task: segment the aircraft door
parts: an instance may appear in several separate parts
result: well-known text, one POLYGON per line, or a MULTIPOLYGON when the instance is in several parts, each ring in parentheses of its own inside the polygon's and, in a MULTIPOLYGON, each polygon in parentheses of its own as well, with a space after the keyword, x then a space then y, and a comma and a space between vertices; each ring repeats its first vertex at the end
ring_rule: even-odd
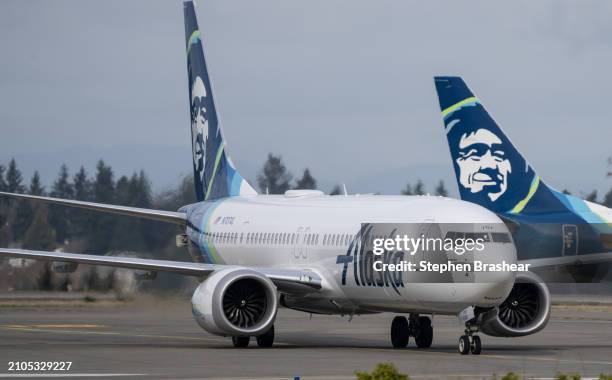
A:
POLYGON ((306 227, 304 230, 304 237, 302 240, 303 249, 302 252, 302 258, 306 259, 308 256, 309 245, 308 242, 307 238, 309 235, 310 231, 310 227, 306 227))
POLYGON ((296 232, 295 235, 295 239, 293 242, 293 249, 294 257, 295 259, 299 259, 302 255, 303 246, 302 245, 303 227, 299 227, 296 232))
POLYGON ((563 256, 576 255, 578 248, 578 230, 576 225, 562 225, 562 240, 563 245, 562 252, 563 256))

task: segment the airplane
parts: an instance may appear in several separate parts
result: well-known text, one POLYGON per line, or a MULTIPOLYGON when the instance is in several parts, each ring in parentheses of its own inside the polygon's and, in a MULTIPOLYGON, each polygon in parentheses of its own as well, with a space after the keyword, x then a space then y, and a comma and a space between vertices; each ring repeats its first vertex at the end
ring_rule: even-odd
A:
MULTIPOLYGON (((306 312, 346 316, 387 312, 397 313, 391 324, 391 345, 396 348, 406 347, 411 336, 418 348, 430 348, 433 338, 433 324, 429 315, 456 315, 465 325, 464 334, 459 337, 458 348, 461 354, 480 354, 482 345, 478 332, 496 336, 519 336, 532 334, 544 328, 550 316, 550 295, 547 287, 533 273, 507 271, 466 273, 450 279, 435 273, 394 272, 382 274, 373 270, 374 255, 366 247, 375 225, 390 224, 416 226, 427 234, 477 235, 485 239, 484 250, 477 254, 486 263, 516 263, 516 251, 509 228, 496 214, 471 202, 435 196, 328 195, 316 190, 289 190, 281 195, 258 194, 238 171, 230 158, 222 132, 203 48, 203 36, 198 26, 193 2, 188 0, 183 3, 184 11, 191 125, 192 160, 197 203, 182 206, 178 211, 155 210, 22 194, 1 193, 2 196, 74 207, 177 224, 185 230, 177 238, 177 246, 186 246, 192 261, 176 261, 5 248, 0 248, 0 257, 13 257, 51 261, 55 271, 72 271, 80 264, 98 265, 155 272, 169 272, 196 277, 201 281, 191 299, 192 313, 197 323, 208 333, 231 337, 234 347, 246 347, 254 337, 259 347, 271 347, 274 341, 274 324, 279 306, 306 312)), ((392 252, 381 260, 402 260, 405 252, 392 252)))
POLYGON ((612 209, 556 190, 545 183, 485 109, 483 105, 460 77, 442 76, 434 79, 454 169, 461 199, 480 205, 494 212, 511 225, 519 261, 534 264, 539 274, 553 281, 590 282, 599 281, 605 275, 612 257, 612 209))

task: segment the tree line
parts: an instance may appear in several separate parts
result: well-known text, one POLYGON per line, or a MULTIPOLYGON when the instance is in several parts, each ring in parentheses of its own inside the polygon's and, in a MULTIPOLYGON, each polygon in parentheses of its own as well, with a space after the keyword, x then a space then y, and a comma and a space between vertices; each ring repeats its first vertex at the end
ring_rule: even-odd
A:
MULTIPOLYGON (((37 250, 51 250, 60 249, 68 252, 102 254, 117 252, 124 254, 132 253, 157 259, 188 260, 186 252, 174 246, 174 235, 180 232, 178 227, 165 223, 96 212, 71 207, 0 197, 0 246, 13 246, 37 250)), ((82 165, 73 175, 65 164, 61 166, 57 176, 48 190, 42 184, 37 170, 27 184, 14 158, 5 166, 0 164, 0 191, 121 205, 136 207, 175 210, 182 205, 195 202, 192 178, 187 176, 176 188, 154 195, 150 181, 143 169, 128 176, 123 175, 116 179, 113 169, 102 160, 98 162, 94 173, 90 176, 82 165)), ((67 276, 51 275, 48 263, 37 263, 29 272, 36 272, 29 276, 33 279, 21 288, 57 289, 66 287, 67 276), (62 278, 52 284, 53 276, 62 278)), ((107 281, 100 281, 98 271, 93 269, 85 274, 87 278, 79 288, 105 290, 110 286, 107 281)))
MULTIPOLYGON (((59 249, 69 252, 103 254, 115 252, 136 254, 160 259, 190 260, 185 251, 174 246, 174 235, 182 232, 175 226, 165 223, 96 212, 70 207, 0 197, 0 246, 11 246, 39 250, 52 250, 59 249)), ((25 180, 14 158, 5 166, 0 163, 0 191, 121 205, 174 211, 183 205, 195 202, 193 179, 191 175, 186 176, 177 187, 155 194, 144 170, 121 176, 117 179, 112 168, 102 160, 98 161, 94 173, 90 175, 81 165, 73 174, 67 165, 61 166, 55 179, 48 189, 41 183, 40 174, 36 170, 30 180, 25 180)), ((281 194, 290 189, 317 189, 317 181, 309 169, 304 169, 299 177, 295 178, 284 163, 281 156, 270 153, 256 178, 260 192, 266 194, 281 194)), ((58 288, 57 281, 52 285, 52 275, 47 264, 36 266, 41 273, 35 274, 38 288, 58 288)), ((423 195, 428 193, 423 182, 418 179, 414 184, 407 183, 400 193, 406 195, 423 195)), ((612 207, 612 187, 601 199, 595 190, 587 194, 584 199, 612 207)), ((108 282, 101 285, 95 270, 88 272, 84 288, 109 288, 108 282)), ((433 190, 434 195, 447 196, 448 192, 443 181, 439 181, 433 190)), ((340 184, 328 191, 332 195, 343 194, 340 184)), ((612 157, 608 162, 607 176, 612 178, 612 157)), ((177 286, 182 282, 167 280, 163 286, 177 286)), ((69 278, 65 276, 59 282, 64 288, 69 278)))

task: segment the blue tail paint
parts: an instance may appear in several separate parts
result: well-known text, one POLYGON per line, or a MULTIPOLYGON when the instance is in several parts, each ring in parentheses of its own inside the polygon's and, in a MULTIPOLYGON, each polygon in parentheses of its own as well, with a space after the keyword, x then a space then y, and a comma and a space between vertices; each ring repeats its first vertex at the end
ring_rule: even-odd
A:
POLYGON ((191 108, 191 130, 194 178, 197 201, 211 200, 231 196, 251 194, 256 194, 255 190, 248 183, 236 170, 228 155, 222 134, 214 99, 211 82, 205 60, 201 34, 198 27, 193 1, 184 1, 184 11, 189 88, 189 97, 191 108))
POLYGON ((565 197, 559 197, 560 193, 548 187, 506 136, 461 78, 457 77, 436 77, 435 82, 456 177, 462 199, 479 204, 495 212, 503 214, 527 214, 567 212, 565 197))

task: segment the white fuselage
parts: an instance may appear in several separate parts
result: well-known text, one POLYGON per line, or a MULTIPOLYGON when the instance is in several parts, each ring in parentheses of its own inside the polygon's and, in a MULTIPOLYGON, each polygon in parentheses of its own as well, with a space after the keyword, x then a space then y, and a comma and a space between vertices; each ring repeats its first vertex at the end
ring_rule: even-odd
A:
MULTIPOLYGON (((294 191, 284 195, 259 195, 227 198, 211 202, 204 202, 185 207, 192 227, 186 228, 191 243, 191 252, 196 260, 249 267, 299 268, 313 270, 323 279, 322 291, 302 297, 295 296, 281 300, 286 306, 310 312, 353 314, 388 311, 455 314, 469 306, 491 307, 499 305, 507 296, 514 282, 514 274, 510 272, 489 272, 473 273, 468 282, 461 279, 422 282, 414 272, 398 272, 392 281, 382 279, 356 258, 347 263, 346 256, 351 256, 350 248, 363 223, 409 223, 419 225, 451 223, 468 229, 477 224, 485 227, 488 232, 509 234, 505 225, 495 214, 475 204, 448 198, 429 196, 387 196, 373 195, 327 196, 315 191, 294 191)), ((516 251, 513 243, 490 243, 473 258, 489 263, 516 262, 516 251)))

